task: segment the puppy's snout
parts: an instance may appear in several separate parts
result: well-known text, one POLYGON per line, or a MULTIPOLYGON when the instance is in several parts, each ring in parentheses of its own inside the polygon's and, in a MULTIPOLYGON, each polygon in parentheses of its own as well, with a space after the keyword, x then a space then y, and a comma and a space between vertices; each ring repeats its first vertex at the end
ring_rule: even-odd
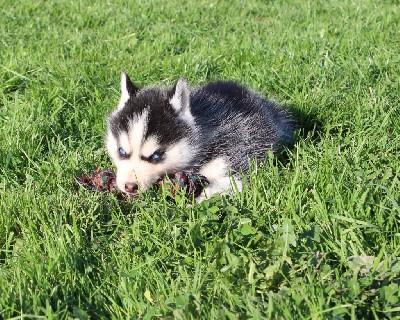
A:
POLYGON ((129 193, 135 193, 138 189, 138 185, 135 183, 131 182, 127 182, 126 184, 125 182, 125 191, 129 193))

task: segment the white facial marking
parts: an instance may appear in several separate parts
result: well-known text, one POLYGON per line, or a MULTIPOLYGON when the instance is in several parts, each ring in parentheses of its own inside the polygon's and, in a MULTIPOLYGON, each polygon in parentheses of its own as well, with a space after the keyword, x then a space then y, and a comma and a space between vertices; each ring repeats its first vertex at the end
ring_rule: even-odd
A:
POLYGON ((109 127, 108 129, 106 139, 106 147, 109 154, 115 163, 117 159, 118 147, 119 147, 117 141, 113 135, 109 127))
POLYGON ((130 121, 129 126, 128 132, 129 142, 132 149, 132 155, 140 158, 140 156, 139 156, 142 144, 147 131, 147 123, 149 110, 145 109, 141 114, 135 117, 130 121))
POLYGON ((119 147, 123 148, 127 154, 131 154, 132 151, 130 143, 128 134, 124 132, 122 132, 119 137, 119 147))
POLYGON ((166 150, 165 156, 172 164, 172 160, 175 165, 179 167, 177 171, 181 170, 187 167, 195 158, 198 150, 190 144, 188 139, 185 138, 171 146, 166 150))
POLYGON ((146 139, 142 146, 141 152, 143 156, 148 158, 149 157, 156 151, 160 148, 158 141, 158 140, 155 136, 151 136, 146 139))

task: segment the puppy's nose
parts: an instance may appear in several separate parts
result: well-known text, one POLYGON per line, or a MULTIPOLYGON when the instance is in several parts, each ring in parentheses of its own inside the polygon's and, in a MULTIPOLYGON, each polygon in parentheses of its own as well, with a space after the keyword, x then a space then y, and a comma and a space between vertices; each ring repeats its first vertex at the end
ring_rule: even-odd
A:
POLYGON ((131 182, 127 182, 126 184, 125 182, 125 191, 129 193, 133 193, 137 191, 138 189, 138 185, 135 183, 131 182))

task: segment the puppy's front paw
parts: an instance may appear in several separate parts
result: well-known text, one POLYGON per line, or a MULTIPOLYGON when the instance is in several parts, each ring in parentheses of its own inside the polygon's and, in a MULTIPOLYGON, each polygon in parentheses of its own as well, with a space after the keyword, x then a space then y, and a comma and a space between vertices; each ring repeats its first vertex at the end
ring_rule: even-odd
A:
POLYGON ((188 198, 197 197, 201 194, 205 187, 209 185, 207 178, 202 175, 188 171, 175 172, 176 173, 157 182, 157 187, 166 187, 173 197, 182 190, 185 190, 186 195, 188 198))

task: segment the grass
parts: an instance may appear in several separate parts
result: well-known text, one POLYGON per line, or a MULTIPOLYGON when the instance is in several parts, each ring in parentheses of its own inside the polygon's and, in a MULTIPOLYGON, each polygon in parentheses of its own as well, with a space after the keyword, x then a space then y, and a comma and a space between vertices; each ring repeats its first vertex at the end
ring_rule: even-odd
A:
POLYGON ((318 1, 156 1, 4 1, 0 5, 0 186, 0 318, 9 319, 101 319, 152 318, 239 319, 258 318, 285 319, 387 319, 400 317, 400 120, 400 74, 399 1, 346 0, 318 1), (189 209, 183 197, 168 202, 163 193, 148 192, 132 204, 119 200, 115 196, 91 193, 76 187, 74 176, 101 166, 112 166, 103 146, 106 116, 117 104, 119 97, 119 78, 121 70, 126 70, 137 84, 171 85, 180 76, 185 75, 192 84, 201 84, 214 79, 235 79, 287 105, 299 121, 295 145, 281 158, 268 157, 264 165, 253 170, 245 190, 230 197, 217 197, 189 209))

